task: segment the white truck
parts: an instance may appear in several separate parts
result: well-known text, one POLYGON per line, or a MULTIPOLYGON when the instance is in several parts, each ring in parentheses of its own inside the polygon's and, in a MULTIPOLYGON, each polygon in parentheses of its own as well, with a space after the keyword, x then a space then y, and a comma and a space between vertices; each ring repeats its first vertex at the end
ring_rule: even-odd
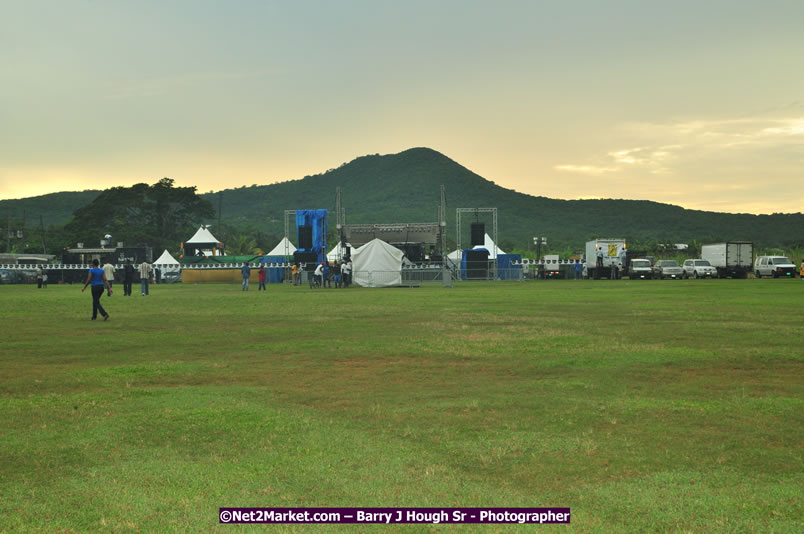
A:
POLYGON ((733 241, 727 242, 703 245, 701 251, 701 258, 708 261, 712 266, 716 268, 719 278, 725 278, 729 276, 736 278, 747 278, 747 274, 752 271, 753 265, 753 246, 752 242, 746 241, 733 241))
POLYGON ((586 242, 586 260, 588 276, 589 279, 609 278, 611 274, 611 269, 612 263, 624 271, 627 266, 621 266, 621 259, 627 246, 624 239, 613 238, 609 239, 598 239, 586 242), (597 254, 601 252, 601 257, 597 254))

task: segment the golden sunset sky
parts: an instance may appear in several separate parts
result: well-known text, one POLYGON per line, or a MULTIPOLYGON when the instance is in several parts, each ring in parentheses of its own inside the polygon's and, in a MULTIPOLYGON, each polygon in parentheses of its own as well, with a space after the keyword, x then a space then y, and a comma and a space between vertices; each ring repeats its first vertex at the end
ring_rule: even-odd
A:
POLYGON ((589 198, 649 199, 696 209, 750 213, 801 212, 804 205, 804 1, 472 1, 401 0, 213 1, 0 0, 0 199, 155 181, 166 176, 204 192, 245 185, 275 183, 325 171, 362 155, 395 153, 414 147, 431 147, 501 186, 530 194, 566 199, 589 198))

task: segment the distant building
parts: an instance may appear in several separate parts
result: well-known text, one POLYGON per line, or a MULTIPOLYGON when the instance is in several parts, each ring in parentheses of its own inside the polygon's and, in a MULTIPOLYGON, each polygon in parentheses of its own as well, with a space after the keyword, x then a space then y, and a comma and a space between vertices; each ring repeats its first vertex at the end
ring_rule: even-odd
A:
POLYGON ((90 264, 95 259, 102 263, 109 261, 115 264, 122 264, 129 260, 133 264, 138 264, 144 261, 152 262, 152 248, 144 246, 140 247, 125 247, 122 242, 119 242, 117 247, 84 248, 83 243, 78 243, 78 247, 65 249, 62 256, 62 263, 67 264, 90 264))

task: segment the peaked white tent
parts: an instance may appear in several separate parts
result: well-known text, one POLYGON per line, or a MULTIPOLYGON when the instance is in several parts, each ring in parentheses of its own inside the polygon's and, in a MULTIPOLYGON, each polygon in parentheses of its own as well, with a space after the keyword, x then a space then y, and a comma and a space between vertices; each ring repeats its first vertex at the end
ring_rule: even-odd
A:
POLYGON ((184 242, 185 255, 195 255, 197 250, 201 251, 204 255, 222 255, 222 251, 219 247, 219 242, 203 224, 196 233, 188 240, 184 242))
POLYGON ((174 268, 178 269, 181 264, 165 249, 161 256, 154 262, 154 265, 164 266, 168 269, 174 268))
POLYGON ((376 238, 353 251, 351 256, 353 268, 352 277, 354 283, 364 287, 386 287, 402 284, 402 260, 405 253, 380 239, 376 238))
MULTIPOLYGON (((495 243, 487 233, 485 233, 484 238, 484 244, 473 247, 475 249, 486 248, 489 252, 489 259, 496 259, 497 254, 506 254, 503 250, 497 247, 495 255, 495 243)), ((448 254, 448 259, 449 259, 455 262, 460 262, 462 253, 460 250, 456 250, 448 254)))
POLYGON ((345 247, 349 247, 352 252, 355 250, 349 242, 344 246, 340 240, 334 248, 327 254, 327 261, 335 261, 340 258, 342 258, 346 255, 346 251, 345 247))
POLYGON ((289 241, 287 237, 284 237, 272 250, 264 256, 282 256, 291 255, 297 250, 295 246, 289 241))

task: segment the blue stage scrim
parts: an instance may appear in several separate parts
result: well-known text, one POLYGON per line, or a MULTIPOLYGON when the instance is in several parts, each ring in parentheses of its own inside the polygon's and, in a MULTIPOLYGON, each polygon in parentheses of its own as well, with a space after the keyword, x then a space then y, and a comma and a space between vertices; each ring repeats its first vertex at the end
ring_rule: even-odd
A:
MULTIPOLYGON (((278 267, 266 267, 267 275, 265 280, 269 283, 282 283, 284 280, 284 275, 285 269, 278 267)), ((275 263, 276 264, 283 264, 287 261, 284 256, 264 256, 260 259, 260 263, 265 264, 275 263)))
POLYGON ((497 254, 497 275, 499 280, 517 280, 521 279, 521 263, 522 259, 521 254, 497 254), (516 266, 513 262, 517 262, 516 266))
POLYGON ((311 252, 317 254, 318 262, 324 261, 327 250, 327 246, 326 237, 328 229, 327 222, 327 209, 319 209, 317 210, 296 210, 297 242, 299 246, 296 251, 305 252, 311 252), (302 240, 299 231, 300 226, 312 226, 312 248, 302 248, 302 240))

